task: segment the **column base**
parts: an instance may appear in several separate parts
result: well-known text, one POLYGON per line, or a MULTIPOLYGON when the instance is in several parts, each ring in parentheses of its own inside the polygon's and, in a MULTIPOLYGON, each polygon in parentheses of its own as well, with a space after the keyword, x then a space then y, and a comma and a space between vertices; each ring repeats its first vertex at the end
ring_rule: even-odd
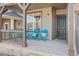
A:
POLYGON ((69 56, 75 56, 74 50, 70 49, 68 51, 69 56))
POLYGON ((27 43, 26 42, 22 42, 22 47, 27 47, 27 43))

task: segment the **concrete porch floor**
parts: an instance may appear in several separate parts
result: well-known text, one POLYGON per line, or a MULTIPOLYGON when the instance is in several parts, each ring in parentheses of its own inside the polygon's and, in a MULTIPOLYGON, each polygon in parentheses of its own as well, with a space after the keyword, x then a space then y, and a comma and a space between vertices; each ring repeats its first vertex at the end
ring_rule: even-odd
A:
POLYGON ((23 55, 26 56, 24 55, 29 56, 39 56, 44 55, 48 56, 46 55, 57 56, 64 56, 69 55, 67 53, 68 49, 67 51, 67 45, 65 40, 61 40, 55 39, 53 40, 49 40, 45 41, 39 40, 27 40, 27 42, 28 46, 26 47, 22 47, 21 43, 21 40, 19 40, 20 42, 16 41, 16 42, 13 40, 5 40, 0 43, 0 53, 4 53, 5 55, 5 53, 11 55, 15 55, 15 56, 19 55, 23 55))

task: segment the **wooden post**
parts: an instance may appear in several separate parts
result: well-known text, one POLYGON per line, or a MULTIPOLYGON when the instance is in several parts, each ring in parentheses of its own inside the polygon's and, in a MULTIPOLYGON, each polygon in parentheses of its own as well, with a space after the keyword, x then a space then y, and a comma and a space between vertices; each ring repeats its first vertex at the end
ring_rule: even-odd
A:
POLYGON ((27 23, 26 12, 27 10, 30 5, 29 3, 25 4, 27 3, 23 3, 23 5, 19 4, 17 5, 22 9, 23 13, 23 35, 22 46, 25 47, 27 46, 27 42, 25 41, 27 41, 26 36, 26 31, 27 33, 26 29, 27 31, 26 27, 27 29, 26 25, 27 23))
POLYGON ((26 22, 27 24, 26 16, 26 12, 27 11, 23 10, 23 47, 27 46, 26 39, 26 22))
MULTIPOLYGON (((6 6, 2 6, 1 10, 0 11, 0 31, 2 28, 2 14, 6 12, 8 9, 6 9, 6 6)), ((0 32, 0 43, 2 39, 2 32, 0 32)))
MULTIPOLYGON (((3 6, 0 11, 0 31, 2 28, 2 17, 3 11, 5 7, 6 6, 3 6)), ((0 43, 2 39, 2 32, 0 32, 0 43)))
MULTIPOLYGON (((0 29, 2 29, 2 15, 0 13, 0 29)), ((0 31, 0 43, 2 39, 2 33, 0 31)))

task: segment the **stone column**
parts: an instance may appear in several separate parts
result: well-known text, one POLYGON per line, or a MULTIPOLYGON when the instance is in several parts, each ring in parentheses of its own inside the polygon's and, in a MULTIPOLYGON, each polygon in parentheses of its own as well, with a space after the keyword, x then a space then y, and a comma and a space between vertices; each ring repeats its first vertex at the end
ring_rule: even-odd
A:
POLYGON ((74 4, 70 3, 69 5, 68 3, 68 12, 67 16, 68 16, 67 20, 67 24, 68 28, 67 26, 68 30, 67 29, 68 33, 68 53, 71 57, 72 56, 76 55, 75 51, 76 52, 75 46, 76 48, 75 41, 75 19, 76 21, 75 17, 74 4))
POLYGON ((52 39, 55 39, 56 33, 56 8, 53 7, 52 10, 52 39))
POLYGON ((11 29, 14 30, 14 19, 11 19, 11 29))

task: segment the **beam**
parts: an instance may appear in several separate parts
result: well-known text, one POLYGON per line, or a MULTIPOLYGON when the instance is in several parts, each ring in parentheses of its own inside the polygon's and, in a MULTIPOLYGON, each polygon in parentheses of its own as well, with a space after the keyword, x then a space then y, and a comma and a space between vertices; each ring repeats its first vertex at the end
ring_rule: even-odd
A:
POLYGON ((25 6, 26 12, 27 10, 31 4, 30 3, 26 3, 28 4, 25 6))
POLYGON ((24 3, 23 4, 22 6, 19 2, 17 5, 23 10, 27 10, 30 5, 30 3, 26 3, 28 4, 24 3))
POLYGON ((5 8, 2 13, 3 14, 9 9, 7 9, 5 8))
POLYGON ((8 10, 6 6, 2 6, 1 11, 0 9, 0 14, 3 14, 8 10))
POLYGON ((11 6, 17 4, 15 3, 0 3, 0 7, 5 6, 11 6))
POLYGON ((3 11, 5 7, 5 6, 3 6, 0 11, 0 13, 1 15, 3 11))
POLYGON ((23 10, 23 6, 19 3, 17 4, 21 9, 22 10, 23 10))

